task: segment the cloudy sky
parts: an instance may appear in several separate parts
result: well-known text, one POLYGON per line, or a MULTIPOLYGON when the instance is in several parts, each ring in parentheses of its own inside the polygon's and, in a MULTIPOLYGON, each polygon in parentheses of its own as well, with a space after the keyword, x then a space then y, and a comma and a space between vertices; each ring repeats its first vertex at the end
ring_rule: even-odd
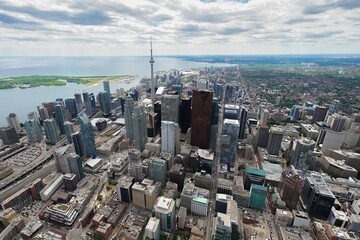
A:
POLYGON ((360 53, 360 0, 150 0, 46 0, 0 0, 0 56, 71 55, 148 55, 149 39, 152 35, 155 55, 228 54, 282 54, 341 53, 360 53))

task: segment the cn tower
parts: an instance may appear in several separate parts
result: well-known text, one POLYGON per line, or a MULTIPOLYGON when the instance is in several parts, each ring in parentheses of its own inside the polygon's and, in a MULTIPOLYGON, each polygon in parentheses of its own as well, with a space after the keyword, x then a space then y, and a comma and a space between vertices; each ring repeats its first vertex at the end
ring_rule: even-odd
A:
POLYGON ((151 98, 153 105, 155 102, 155 85, 154 74, 154 70, 153 66, 155 61, 154 61, 153 57, 152 48, 152 38, 150 38, 150 52, 151 54, 149 62, 151 66, 151 98))

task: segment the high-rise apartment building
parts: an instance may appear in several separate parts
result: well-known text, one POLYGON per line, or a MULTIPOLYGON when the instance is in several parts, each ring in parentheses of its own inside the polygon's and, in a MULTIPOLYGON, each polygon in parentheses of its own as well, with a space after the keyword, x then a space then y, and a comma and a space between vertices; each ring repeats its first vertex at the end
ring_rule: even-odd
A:
POLYGON ((124 112, 126 133, 126 137, 132 141, 134 140, 134 129, 133 124, 132 117, 134 106, 134 102, 132 98, 127 98, 124 105, 124 112))
POLYGON ((110 116, 111 112, 111 96, 108 92, 104 91, 100 92, 99 91, 98 97, 100 105, 100 108, 103 113, 104 116, 110 116))
POLYGON ((65 174, 68 173, 70 173, 70 169, 68 160, 67 159, 68 156, 72 150, 73 149, 69 146, 71 145, 66 145, 55 150, 55 151, 54 155, 56 168, 57 172, 65 174))
POLYGON ((164 121, 169 121, 177 123, 179 122, 179 95, 171 95, 165 94, 167 95, 163 95, 161 101, 161 120, 164 121))
POLYGON ((173 122, 167 121, 162 121, 161 124, 161 151, 165 153, 168 153, 174 155, 178 154, 180 151, 180 135, 179 128, 178 124, 173 122))
POLYGON ((67 158, 68 163, 71 174, 72 173, 76 174, 76 176, 78 180, 79 181, 86 176, 84 174, 83 164, 81 159, 80 156, 74 153, 70 153, 67 158))
POLYGON ((8 145, 10 145, 19 142, 19 138, 15 129, 13 126, 8 126, 4 127, 1 127, 0 130, 0 136, 2 140, 3 144, 8 145))
POLYGON ((43 135, 43 133, 41 127, 40 122, 36 120, 29 120, 31 121, 26 121, 24 124, 25 130, 27 134, 28 140, 30 142, 36 142, 41 140, 43 135))
POLYGON ((284 132, 283 131, 281 128, 273 126, 273 127, 270 128, 270 130, 267 145, 267 150, 269 155, 278 155, 281 147, 281 144, 284 132))
POLYGON ((77 132, 72 134, 71 135, 72 141, 75 149, 75 153, 81 157, 83 157, 85 154, 85 152, 83 140, 81 132, 77 132))
POLYGON ((17 116, 15 113, 10 113, 6 118, 9 126, 13 126, 17 132, 20 132, 21 130, 20 124, 17 116))
POLYGON ((222 138, 221 141, 220 158, 222 163, 226 164, 229 167, 227 168, 234 167, 235 163, 237 160, 237 142, 240 125, 238 120, 230 119, 224 119, 223 128, 222 138))
POLYGON ((33 112, 28 113, 27 116, 29 120, 35 119, 33 120, 39 120, 39 117, 37 113, 33 111, 33 112))
POLYGON ((297 209, 297 206, 302 189, 304 184, 304 180, 302 171, 298 170, 293 166, 292 166, 282 172, 282 178, 281 183, 280 194, 281 198, 291 210, 296 209, 297 209))
POLYGON ((108 80, 104 80, 103 83, 103 87, 105 92, 106 92, 110 95, 111 95, 110 88, 110 82, 108 80))
POLYGON ((56 123, 54 119, 45 119, 43 125, 44 125, 44 129, 47 140, 48 143, 53 145, 57 144, 60 140, 60 137, 58 128, 56 123))
POLYGON ((75 103, 77 115, 81 112, 82 112, 83 108, 83 104, 82 100, 81 93, 75 93, 74 95, 75 99, 75 103))
POLYGON ((192 118, 191 137, 191 145, 196 146, 200 148, 205 149, 209 148, 210 139, 211 133, 211 120, 212 104, 213 92, 203 90, 199 91, 197 90, 193 90, 192 107, 192 113, 191 120, 192 118))
POLYGON ((86 114, 83 111, 78 114, 79 121, 82 137, 83 142, 84 146, 84 152, 86 156, 91 157, 95 156, 96 154, 95 138, 93 129, 90 120, 86 114))
POLYGON ((73 123, 72 123, 68 121, 67 120, 64 124, 65 133, 67 138, 67 140, 69 144, 73 143, 72 139, 72 135, 74 132, 74 127, 73 123))
MULTIPOLYGON (((72 118, 75 118, 77 116, 77 112, 76 103, 74 98, 68 98, 70 99, 65 99, 65 104, 66 108, 69 112, 72 118)), ((40 113, 40 110, 39 111, 40 113)))
POLYGON ((141 102, 134 107, 132 115, 132 120, 134 139, 134 147, 142 152, 145 148, 145 143, 146 145, 148 139, 147 134, 147 114, 144 106, 141 102))
POLYGON ((54 114, 57 125, 60 132, 60 134, 65 134, 65 128, 64 124, 66 120, 65 109, 65 107, 61 104, 62 105, 58 104, 54 106, 54 114))
POLYGON ((82 94, 84 102, 85 108, 85 112, 89 117, 93 114, 93 110, 90 97, 92 96, 87 92, 83 92, 82 94))
POLYGON ((38 111, 40 120, 42 121, 46 119, 49 119, 50 117, 48 113, 48 112, 47 108, 42 105, 38 106, 37 107, 38 111))

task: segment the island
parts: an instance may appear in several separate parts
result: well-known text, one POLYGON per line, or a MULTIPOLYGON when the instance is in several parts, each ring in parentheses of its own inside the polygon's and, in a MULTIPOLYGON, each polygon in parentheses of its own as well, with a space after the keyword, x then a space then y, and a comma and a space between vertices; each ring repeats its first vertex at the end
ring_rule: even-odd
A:
POLYGON ((42 86, 64 86, 68 83, 74 83, 88 85, 94 85, 98 84, 104 80, 111 82, 125 82, 127 83, 133 80, 138 76, 134 75, 128 75, 106 76, 67 76, 45 75, 34 75, 32 76, 22 76, 2 78, 0 80, 0 89, 23 88, 28 88, 42 86))

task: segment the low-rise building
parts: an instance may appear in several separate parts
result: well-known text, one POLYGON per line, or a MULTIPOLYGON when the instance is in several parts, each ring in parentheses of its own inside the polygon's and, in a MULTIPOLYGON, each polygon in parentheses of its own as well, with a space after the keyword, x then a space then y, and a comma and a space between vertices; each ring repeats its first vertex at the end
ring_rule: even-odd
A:
POLYGON ((72 206, 65 204, 58 204, 54 205, 48 206, 45 212, 45 217, 49 219, 64 225, 68 226, 72 226, 78 214, 78 213, 72 206))

